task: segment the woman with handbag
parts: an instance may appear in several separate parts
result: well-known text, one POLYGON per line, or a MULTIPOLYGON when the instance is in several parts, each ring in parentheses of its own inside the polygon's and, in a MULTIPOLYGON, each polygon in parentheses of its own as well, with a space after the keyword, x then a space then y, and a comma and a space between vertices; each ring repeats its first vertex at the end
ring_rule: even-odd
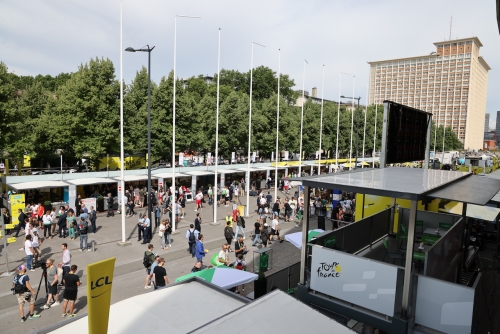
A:
MULTIPOLYGON (((164 245, 164 250, 168 250, 171 246, 171 237, 172 229, 169 218, 164 220, 165 224, 165 225, 163 233, 162 245, 164 245)), ((161 231, 161 227, 160 225, 160 229, 161 231)))

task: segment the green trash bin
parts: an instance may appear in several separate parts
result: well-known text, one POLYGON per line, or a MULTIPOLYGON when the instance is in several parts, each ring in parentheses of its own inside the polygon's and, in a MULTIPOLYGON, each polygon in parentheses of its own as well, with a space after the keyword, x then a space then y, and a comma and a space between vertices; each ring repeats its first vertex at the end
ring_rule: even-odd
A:
POLYGON ((188 161, 186 160, 183 161, 183 166, 186 167, 188 166, 188 161))

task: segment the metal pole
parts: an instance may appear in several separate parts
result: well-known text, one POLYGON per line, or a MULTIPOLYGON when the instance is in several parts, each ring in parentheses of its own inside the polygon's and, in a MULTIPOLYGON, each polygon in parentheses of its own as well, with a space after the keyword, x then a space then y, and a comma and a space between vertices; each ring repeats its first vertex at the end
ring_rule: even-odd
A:
POLYGON ((7 239, 5 226, 4 221, 3 214, 0 213, 0 224, 2 227, 3 241, 4 247, 3 249, 5 253, 6 265, 6 272, 1 275, 3 277, 7 276, 11 276, 13 273, 14 272, 9 272, 8 254, 7 249, 7 239))
POLYGON ((278 51, 278 91, 277 96, 278 94, 277 101, 277 115, 276 136, 276 151, 275 156, 276 154, 275 165, 275 186, 274 197, 275 201, 277 199, 278 183, 278 158, 277 160, 279 149, 279 120, 280 112, 279 114, 280 98, 280 48, 278 51))
POLYGON ((300 279, 300 283, 305 286, 306 280, 306 271, 307 249, 307 242, 309 227, 310 203, 310 195, 309 186, 304 186, 304 209, 303 220, 306 220, 302 224, 302 238, 301 242, 302 246, 301 251, 301 262, 300 279))
POLYGON ((303 176, 302 175, 301 171, 302 167, 302 148, 303 130, 303 126, 304 108, 305 100, 304 102, 305 78, 305 66, 307 62, 308 64, 307 60, 304 60, 303 71, 303 81, 302 98, 301 117, 300 138, 299 159, 299 177, 303 176))
POLYGON ((152 49, 148 45, 148 111, 148 160, 147 158, 148 167, 148 218, 150 222, 150 231, 152 230, 151 211, 152 211, 151 190, 151 132, 151 115, 150 111, 151 101, 151 91, 150 87, 151 75, 151 53, 152 49))
POLYGON ((403 317, 407 318, 410 314, 409 313, 409 302, 411 286, 410 287, 412 272, 412 265, 413 255, 414 241, 415 225, 417 212, 417 208, 418 200, 412 200, 410 206, 410 213, 408 230, 407 245, 406 256, 405 261, 404 280, 402 301, 402 305, 403 317))
POLYGON ((318 175, 321 175, 321 171, 320 173, 321 167, 321 155, 322 139, 323 119, 324 96, 324 66, 323 64, 322 83, 322 96, 321 103, 320 122, 320 128, 319 147, 319 154, 318 171, 318 175))
MULTIPOLYGON (((352 100, 352 109, 351 129, 350 144, 349 163, 349 170, 351 170, 352 156, 352 143, 354 118, 354 100, 352 100)), ((353 75, 353 95, 352 95, 354 98, 355 75, 354 77, 353 75)))
POLYGON ((216 201, 217 197, 218 179, 217 181, 218 173, 218 147, 219 125, 219 99, 220 77, 220 33, 221 29, 219 27, 218 50, 218 60, 217 93, 216 104, 217 102, 216 111, 216 132, 215 155, 215 166, 214 187, 212 190, 213 195, 215 200, 213 202, 213 213, 214 225, 217 221, 217 210, 216 201))
POLYGON ((369 83, 368 81, 367 88, 367 100, 365 110, 364 130, 363 137, 363 145, 362 154, 363 160, 361 169, 362 168, 364 168, 365 158, 365 148, 366 130, 366 125, 368 108, 369 92, 369 83))
MULTIPOLYGON (((357 124, 356 133, 356 151, 355 164, 354 169, 357 169, 358 156, 359 156, 358 150, 359 132, 358 133, 359 125, 359 105, 361 96, 358 99, 357 97, 358 102, 356 112, 356 126, 357 124)), ((353 101, 354 103, 354 100, 353 101)))
MULTIPOLYGON (((120 160, 121 164, 120 171, 120 179, 121 197, 117 200, 121 205, 121 215, 122 235, 121 242, 124 243, 126 242, 126 227, 125 223, 126 209, 126 204, 124 200, 125 196, 124 195, 125 191, 124 170, 125 166, 124 159, 124 131, 123 100, 123 28, 122 11, 123 3, 124 2, 120 1, 120 160)), ((120 195, 118 192, 117 195, 120 195)))
POLYGON ((383 119, 382 128, 381 152, 380 155, 380 167, 378 168, 385 168, 386 160, 387 135, 388 116, 389 110, 389 104, 386 102, 384 105, 383 119))
MULTIPOLYGON (((172 220, 171 224, 172 228, 172 232, 175 232, 176 228, 176 198, 175 193, 176 189, 175 178, 175 134, 176 112, 176 24, 177 14, 174 19, 174 55, 173 78, 173 117, 172 140, 172 159, 171 163, 172 173, 172 206, 171 210, 172 214, 172 220)), ((195 189, 191 191, 196 191, 195 189)))
POLYGON ((374 168, 375 157, 376 149, 376 142, 377 126, 378 108, 378 104, 374 97, 375 107, 375 115, 374 130, 373 145, 372 164, 372 168, 374 168))
POLYGON ((338 149, 339 131, 339 123, 340 111, 340 107, 341 85, 342 73, 340 73, 339 76, 340 80, 339 85, 339 98, 338 102, 337 121, 337 126, 336 145, 336 161, 335 163, 337 168, 336 171, 338 171, 338 149))
POLYGON ((63 158, 61 153, 60 157, 61 175, 61 181, 63 181, 63 158))
POLYGON ((251 141, 251 130, 252 108, 252 101, 253 79, 253 56, 254 44, 258 45, 262 47, 266 47, 265 46, 255 42, 252 42, 251 61, 250 95, 249 114, 249 127, 248 131, 249 135, 248 146, 248 154, 247 169, 247 173, 246 196, 246 216, 249 216, 250 197, 249 192, 250 194, 250 186, 251 180, 250 175, 251 141))

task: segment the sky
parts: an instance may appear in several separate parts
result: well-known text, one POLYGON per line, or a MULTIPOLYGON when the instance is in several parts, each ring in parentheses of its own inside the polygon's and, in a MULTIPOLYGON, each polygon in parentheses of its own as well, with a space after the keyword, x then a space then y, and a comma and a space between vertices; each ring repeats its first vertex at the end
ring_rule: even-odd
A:
MULTIPOLYGON (((123 0, 123 47, 120 49, 120 0, 25 0, 2 0, 0 6, 0 60, 18 75, 57 74, 63 72, 75 72, 80 65, 96 57, 110 58, 115 64, 117 78, 120 77, 120 52, 128 46, 139 48, 146 45, 155 46, 152 56, 151 74, 154 81, 158 82, 174 68, 174 15, 200 16, 200 19, 177 18, 177 43, 176 74, 179 78, 217 74, 218 32, 221 28, 221 68, 248 71, 251 65, 252 41, 266 46, 254 46, 253 67, 263 65, 289 75, 295 80, 296 88, 311 92, 313 86, 318 88, 318 96, 337 101, 339 95, 354 96, 362 96, 361 103, 366 100, 370 61, 425 55, 435 50, 433 43, 448 40, 450 36, 450 21, 452 16, 451 39, 477 36, 483 44, 480 53, 492 69, 489 73, 487 105, 486 113, 490 113, 490 127, 495 128, 496 111, 500 109, 500 56, 500 37, 496 19, 495 1, 439 0, 402 1, 398 0, 321 0, 266 0, 241 1, 235 0, 123 0), (356 76, 343 75, 340 85, 340 71, 356 76), (304 59, 308 62, 304 70, 304 59)), ((123 79, 129 84, 141 66, 147 66, 147 53, 123 53, 123 79)))

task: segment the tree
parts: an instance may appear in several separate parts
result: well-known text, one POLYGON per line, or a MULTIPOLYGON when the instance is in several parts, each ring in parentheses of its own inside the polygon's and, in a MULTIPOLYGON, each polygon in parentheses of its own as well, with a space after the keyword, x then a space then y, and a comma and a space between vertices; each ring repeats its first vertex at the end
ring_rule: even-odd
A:
POLYGON ((2 128, 0 131, 0 150, 0 156, 4 156, 4 149, 9 145, 16 141, 16 134, 10 126, 5 126, 11 124, 15 121, 16 117, 14 102, 14 98, 16 97, 16 89, 12 82, 12 76, 9 75, 7 66, 2 62, 0 62, 0 124, 2 124, 2 128))

